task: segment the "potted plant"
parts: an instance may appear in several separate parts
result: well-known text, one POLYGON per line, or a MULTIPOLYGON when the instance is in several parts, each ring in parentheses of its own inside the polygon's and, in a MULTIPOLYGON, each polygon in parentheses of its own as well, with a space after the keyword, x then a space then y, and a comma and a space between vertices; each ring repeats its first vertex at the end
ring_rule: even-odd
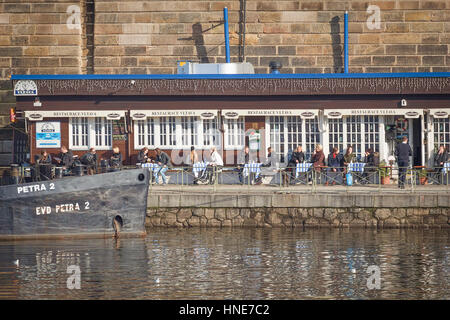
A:
POLYGON ((385 161, 381 161, 379 165, 378 171, 380 178, 381 184, 390 184, 389 167, 387 167, 387 165, 385 161))
POLYGON ((422 185, 424 185, 428 184, 427 171, 426 172, 425 168, 422 168, 422 169, 418 171, 419 183, 422 185))

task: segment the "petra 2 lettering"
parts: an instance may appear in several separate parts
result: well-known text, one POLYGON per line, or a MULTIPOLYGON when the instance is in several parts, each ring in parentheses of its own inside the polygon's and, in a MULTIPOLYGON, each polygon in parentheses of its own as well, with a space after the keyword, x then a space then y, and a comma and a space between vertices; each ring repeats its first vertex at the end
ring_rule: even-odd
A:
POLYGON ((90 204, 87 200, 86 202, 80 204, 79 202, 73 203, 55 205, 54 207, 50 206, 40 206, 35 208, 35 211, 36 215, 44 215, 54 213, 62 213, 79 212, 83 210, 83 211, 90 210, 90 204))

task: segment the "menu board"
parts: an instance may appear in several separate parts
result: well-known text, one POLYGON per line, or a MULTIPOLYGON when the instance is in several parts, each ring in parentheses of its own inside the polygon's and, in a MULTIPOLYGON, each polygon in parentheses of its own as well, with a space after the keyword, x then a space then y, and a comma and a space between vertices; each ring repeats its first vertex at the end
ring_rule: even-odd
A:
POLYGON ((127 136, 125 128, 125 124, 123 121, 119 120, 113 120, 112 123, 112 136, 114 141, 120 141, 127 140, 127 136))

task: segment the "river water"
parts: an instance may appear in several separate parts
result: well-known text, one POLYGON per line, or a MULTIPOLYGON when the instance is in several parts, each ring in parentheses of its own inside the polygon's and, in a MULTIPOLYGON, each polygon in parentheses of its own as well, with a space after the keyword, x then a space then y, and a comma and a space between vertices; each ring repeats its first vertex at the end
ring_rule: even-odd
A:
POLYGON ((119 239, 0 242, 0 299, 357 299, 450 299, 450 230, 391 230, 285 229, 195 229, 149 229, 147 237, 135 239, 119 239))

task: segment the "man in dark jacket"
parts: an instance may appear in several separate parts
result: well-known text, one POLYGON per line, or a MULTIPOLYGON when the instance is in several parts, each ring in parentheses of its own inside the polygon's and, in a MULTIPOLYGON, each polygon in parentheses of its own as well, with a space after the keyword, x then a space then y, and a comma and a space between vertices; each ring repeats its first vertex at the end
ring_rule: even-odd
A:
POLYGON ((164 186, 166 183, 167 185, 167 179, 165 173, 168 169, 171 161, 169 156, 158 148, 155 149, 156 153, 156 157, 155 161, 159 166, 159 168, 155 170, 154 171, 155 182, 158 184, 158 174, 160 174, 162 178, 164 186))
POLYGON ((58 164, 63 165, 68 171, 72 167, 74 160, 72 152, 69 150, 64 146, 62 146, 60 150, 61 150, 61 152, 58 158, 55 158, 58 164))
POLYGON ((94 173, 97 169, 97 156, 96 151, 94 148, 90 148, 88 152, 83 155, 80 160, 83 165, 87 166, 87 169, 88 175, 93 175, 94 173))
POLYGON ((298 146, 292 154, 287 166, 287 171, 290 172, 290 178, 294 180, 295 179, 295 175, 296 167, 298 163, 303 163, 305 159, 305 156, 302 150, 302 146, 298 146))
POLYGON ((409 165, 409 157, 412 156, 412 151, 410 146, 408 143, 408 139, 405 135, 402 139, 402 142, 397 145, 395 149, 395 153, 394 154, 397 160, 399 171, 399 182, 398 187, 402 189, 406 188, 405 187, 404 185, 406 176, 406 172, 409 165))

